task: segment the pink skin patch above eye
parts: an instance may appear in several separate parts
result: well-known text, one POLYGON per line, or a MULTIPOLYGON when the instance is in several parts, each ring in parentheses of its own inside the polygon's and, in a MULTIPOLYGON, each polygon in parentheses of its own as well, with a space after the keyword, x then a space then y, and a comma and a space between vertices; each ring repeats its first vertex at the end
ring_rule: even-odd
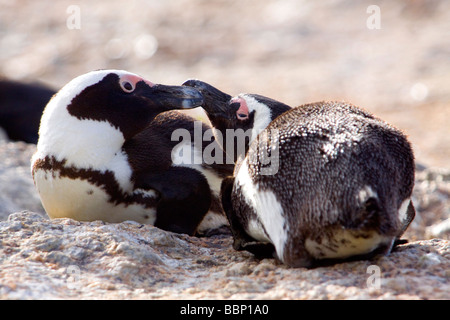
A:
POLYGON ((245 120, 248 119, 249 113, 248 107, 246 102, 245 99, 238 97, 236 97, 231 100, 231 103, 239 103, 240 107, 239 108, 236 112, 236 115, 237 119, 241 120, 245 120))
POLYGON ((137 82, 142 81, 143 81, 148 85, 151 87, 155 85, 155 84, 141 77, 134 75, 130 74, 126 74, 121 77, 121 81, 127 81, 133 84, 133 87, 135 87, 137 82))

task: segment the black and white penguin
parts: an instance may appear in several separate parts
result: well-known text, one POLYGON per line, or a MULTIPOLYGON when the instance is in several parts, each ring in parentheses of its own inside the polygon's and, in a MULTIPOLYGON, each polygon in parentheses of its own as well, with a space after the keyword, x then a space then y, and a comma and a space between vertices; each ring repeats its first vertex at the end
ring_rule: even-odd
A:
POLYGON ((56 93, 56 91, 44 85, 36 83, 25 83, 4 79, 0 81, 0 125, 6 132, 9 139, 16 141, 21 141, 36 144, 38 140, 39 121, 43 111, 50 98, 56 93))
MULTIPOLYGON (((37 152, 33 155, 31 168, 34 181, 45 209, 51 218, 67 217, 82 221, 102 220, 108 222, 131 220, 146 224, 151 224, 166 230, 190 235, 226 224, 226 217, 220 213, 220 201, 212 201, 212 191, 219 192, 222 179, 227 173, 201 163, 176 164, 177 153, 172 152, 180 143, 172 139, 173 131, 180 128, 194 132, 194 119, 170 109, 192 108, 203 104, 202 95, 195 89, 187 87, 158 85, 146 80, 135 74, 119 70, 100 70, 81 75, 68 83, 50 100, 43 113, 40 125, 37 152)), ((192 154, 201 156, 201 147, 191 144, 192 154)))
POLYGON ((233 177, 225 179, 222 184, 222 204, 229 220, 234 238, 234 249, 245 250, 261 255, 275 254, 283 263, 293 267, 311 267, 323 264, 372 257, 378 254, 388 254, 413 219, 415 212, 411 197, 414 181, 414 155, 410 144, 402 132, 364 110, 343 102, 318 102, 289 109, 286 105, 258 95, 242 94, 233 98, 198 80, 191 80, 185 84, 200 90, 204 96, 206 113, 211 115, 212 123, 220 124, 221 128, 246 127, 263 131, 250 134, 250 146, 244 158, 238 159, 233 177))
POLYGON ((200 80, 191 79, 184 82, 183 85, 193 87, 202 92, 204 99, 204 103, 202 107, 205 111, 212 125, 212 129, 217 142, 226 153, 228 162, 236 162, 239 158, 246 154, 251 141, 255 140, 259 133, 266 128, 273 119, 285 112, 291 109, 291 107, 275 100, 256 94, 241 94, 235 98, 200 80))

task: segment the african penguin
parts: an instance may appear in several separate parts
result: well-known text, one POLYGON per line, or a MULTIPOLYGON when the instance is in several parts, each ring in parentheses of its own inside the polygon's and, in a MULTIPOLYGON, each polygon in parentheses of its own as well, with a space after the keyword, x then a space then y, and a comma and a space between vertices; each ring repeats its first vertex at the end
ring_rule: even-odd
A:
POLYGON ((238 159, 233 176, 224 180, 222 184, 222 204, 230 223, 234 238, 234 249, 247 250, 261 256, 274 254, 284 263, 293 267, 309 267, 349 260, 372 258, 378 254, 388 254, 413 219, 415 211, 411 198, 414 181, 414 155, 410 144, 402 132, 364 110, 344 102, 320 102, 303 105, 292 109, 281 103, 258 95, 242 94, 233 98, 198 80, 191 80, 184 84, 199 89, 204 96, 204 108, 212 123, 222 128, 249 127, 264 131, 250 134, 250 146, 244 157, 238 159))
POLYGON ((21 141, 36 144, 38 140, 38 135, 39 121, 45 106, 51 98, 56 92, 52 89, 41 84, 33 83, 24 83, 5 79, 0 81, 0 125, 6 132, 9 139, 16 141, 21 141))
MULTIPOLYGON (((166 230, 190 235, 227 223, 224 214, 220 215, 220 201, 213 202, 212 190, 218 194, 223 176, 227 174, 203 164, 175 164, 172 152, 179 142, 173 140, 171 135, 174 130, 183 128, 191 132, 195 129, 193 119, 171 109, 193 108, 202 104, 203 99, 198 90, 187 87, 158 85, 146 80, 135 74, 120 70, 99 70, 82 75, 69 82, 48 102, 41 119, 37 151, 32 158, 32 175, 43 205, 50 218, 67 217, 83 221, 102 220, 108 222, 131 220, 146 224, 151 224, 166 230)), ((192 153, 202 153, 192 145, 192 153)))

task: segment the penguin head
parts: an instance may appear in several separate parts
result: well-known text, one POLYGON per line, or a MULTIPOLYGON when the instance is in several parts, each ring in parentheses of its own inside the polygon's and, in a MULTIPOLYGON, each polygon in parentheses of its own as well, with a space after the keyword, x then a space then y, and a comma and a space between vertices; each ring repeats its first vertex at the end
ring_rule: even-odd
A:
POLYGON ((92 154, 89 158, 94 158, 104 151, 120 149, 124 142, 143 130, 159 113, 173 109, 193 108, 202 105, 203 101, 201 93, 197 89, 178 86, 167 86, 153 83, 135 74, 120 70, 97 70, 80 76, 72 80, 53 96, 47 105, 42 115, 39 132, 38 150, 45 154, 53 154, 61 158, 79 157, 73 153, 89 150, 92 154))
POLYGON ((190 108, 201 105, 203 96, 196 90, 178 86, 168 86, 155 84, 135 74, 119 70, 101 70, 88 73, 76 78, 64 87, 52 100, 51 107, 66 109, 69 115, 81 121, 86 120, 92 120, 102 122, 107 122, 112 126, 120 130, 126 139, 140 131, 155 117, 162 112, 174 109, 190 108))
POLYGON ((214 127, 222 132, 228 129, 235 129, 252 130, 250 141, 254 140, 258 134, 268 126, 270 122, 283 113, 292 108, 285 104, 267 97, 255 94, 249 94, 243 93, 233 97, 202 81, 191 79, 182 84, 198 89, 202 94, 204 98, 204 103, 202 106, 211 122, 214 127))

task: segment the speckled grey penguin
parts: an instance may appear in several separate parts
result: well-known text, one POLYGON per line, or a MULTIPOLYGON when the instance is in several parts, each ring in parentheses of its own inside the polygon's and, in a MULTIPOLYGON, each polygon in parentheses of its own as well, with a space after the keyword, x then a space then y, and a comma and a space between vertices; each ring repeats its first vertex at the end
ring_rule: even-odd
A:
MULTIPOLYGON (((85 221, 100 220, 111 222, 133 220, 146 224, 152 224, 163 229, 180 233, 194 234, 227 223, 225 215, 216 214, 219 209, 213 207, 211 190, 219 189, 222 178, 225 174, 215 167, 203 164, 174 165, 173 150, 179 141, 173 141, 171 134, 176 128, 183 128, 192 133, 194 129, 194 119, 171 109, 193 108, 202 104, 203 99, 198 90, 186 87, 155 84, 135 74, 120 70, 99 70, 82 75, 69 82, 47 104, 41 119, 37 149, 32 159, 31 169, 34 181, 47 214, 52 218, 67 217, 85 221)), ((192 145, 192 152, 202 152, 196 146, 192 145)))
POLYGON ((250 146, 244 157, 237 159, 234 176, 224 180, 222 184, 222 204, 229 220, 234 238, 234 249, 247 250, 259 255, 269 255, 273 253, 284 263, 293 267, 308 267, 354 259, 370 258, 378 254, 388 254, 413 219, 415 212, 411 197, 414 181, 414 155, 410 144, 402 132, 366 111, 347 103, 339 102, 320 102, 303 105, 292 109, 283 104, 259 95, 242 94, 234 98, 199 80, 189 80, 185 84, 199 89, 204 96, 204 108, 217 130, 248 126, 255 130, 250 136, 250 146))

